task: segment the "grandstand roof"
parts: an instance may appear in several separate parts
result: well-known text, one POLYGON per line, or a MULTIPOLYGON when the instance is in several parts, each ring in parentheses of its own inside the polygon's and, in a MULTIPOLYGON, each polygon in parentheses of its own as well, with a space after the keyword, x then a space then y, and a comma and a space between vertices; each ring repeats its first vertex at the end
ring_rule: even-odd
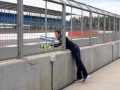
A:
MULTIPOLYGON (((32 6, 24 5, 24 12, 30 12, 34 13, 45 14, 45 9, 44 8, 36 7, 32 6)), ((18 4, 9 2, 1 1, 0 1, 0 9, 14 10, 17 11, 17 5, 18 4)), ((47 9, 47 14, 50 15, 58 16, 62 16, 62 12, 54 10, 47 9)), ((66 15, 69 15, 71 13, 66 13, 66 15)))
POLYGON ((66 4, 66 5, 78 8, 88 11, 91 11, 97 13, 106 15, 111 16, 112 16, 120 18, 120 15, 115 14, 101 9, 96 8, 92 6, 81 3, 73 0, 45 0, 48 1, 53 2, 61 4, 66 4))
MULTIPOLYGON (((43 0, 46 1, 53 2, 61 4, 66 4, 67 6, 71 6, 77 8, 88 11, 91 11, 95 13, 99 13, 99 14, 111 16, 120 18, 120 15, 114 14, 110 12, 100 9, 93 7, 89 5, 84 4, 76 1, 70 0, 43 0)), ((30 12, 34 13, 45 14, 45 9, 44 8, 32 6, 24 5, 24 12, 30 12)), ((9 2, 1 1, 0 2, 0 9, 15 10, 16 12, 17 8, 17 5, 18 4, 9 2)), ((60 11, 55 10, 47 9, 47 14, 50 15, 58 16, 62 16, 62 12, 60 11)), ((67 12, 66 15, 70 15, 71 14, 67 12)))

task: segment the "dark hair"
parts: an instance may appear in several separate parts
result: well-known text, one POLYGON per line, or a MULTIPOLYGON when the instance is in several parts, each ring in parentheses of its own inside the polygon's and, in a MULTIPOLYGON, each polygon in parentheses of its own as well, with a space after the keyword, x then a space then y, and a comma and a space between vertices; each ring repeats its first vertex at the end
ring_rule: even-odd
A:
POLYGON ((55 30, 55 32, 58 32, 56 33, 61 34, 61 31, 59 30, 55 30))

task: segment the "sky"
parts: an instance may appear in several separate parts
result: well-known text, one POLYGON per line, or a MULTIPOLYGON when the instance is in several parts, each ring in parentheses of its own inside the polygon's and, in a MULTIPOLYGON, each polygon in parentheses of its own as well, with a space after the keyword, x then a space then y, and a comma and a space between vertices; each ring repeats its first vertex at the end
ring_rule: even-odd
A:
POLYGON ((120 0, 75 0, 81 2, 81 3, 85 3, 85 4, 93 6, 107 11, 118 14, 120 15, 120 0))

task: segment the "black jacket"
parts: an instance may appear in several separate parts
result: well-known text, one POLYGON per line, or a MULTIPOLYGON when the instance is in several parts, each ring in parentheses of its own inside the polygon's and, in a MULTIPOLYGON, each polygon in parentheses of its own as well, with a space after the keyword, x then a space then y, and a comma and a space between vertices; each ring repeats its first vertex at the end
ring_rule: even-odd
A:
MULTIPOLYGON (((75 45, 75 44, 66 37, 66 48, 72 50, 75 45)), ((58 38, 59 43, 55 44, 54 43, 54 47, 58 47, 58 46, 62 45, 62 37, 58 38)))

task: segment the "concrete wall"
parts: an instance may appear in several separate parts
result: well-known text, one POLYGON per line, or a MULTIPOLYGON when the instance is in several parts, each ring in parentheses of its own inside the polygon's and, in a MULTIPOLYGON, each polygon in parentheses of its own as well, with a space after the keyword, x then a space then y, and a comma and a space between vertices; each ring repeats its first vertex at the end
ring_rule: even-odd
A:
POLYGON ((30 57, 30 58, 28 57, 29 60, 26 59, 22 60, 14 60, 3 62, 0 63, 0 90, 51 90, 51 67, 49 57, 45 56, 40 56, 38 57, 30 57))
POLYGON ((63 52, 55 56, 57 57, 55 62, 53 64, 53 90, 57 90, 67 85, 73 81, 74 79, 74 73, 75 67, 74 60, 72 59, 70 51, 65 51, 67 52, 63 52))
POLYGON ((37 65, 34 67, 35 66, 30 66, 29 64, 25 62, 21 62, 17 61, 18 62, 12 62, 14 63, 10 62, 5 64, 4 62, 0 67, 0 73, 1 71, 0 76, 1 81, 0 84, 0 90, 34 90, 32 89, 36 90, 40 90, 38 89, 40 88, 38 84, 40 80, 39 81, 40 77, 38 77, 40 73, 40 72, 39 68, 35 68, 35 67, 39 67, 37 65), (32 72, 36 72, 36 74, 34 73, 32 72))
POLYGON ((117 42, 112 43, 113 49, 113 58, 112 56, 113 60, 114 60, 118 59, 120 55, 120 42, 119 41, 115 41, 117 42))
MULTIPOLYGON (((58 90, 73 82, 73 81, 76 77, 76 66, 73 57, 71 56, 71 52, 68 50, 64 51, 58 51, 44 54, 29 56, 23 59, 19 60, 15 60, 1 61, 0 64, 0 90, 58 90), (51 56, 52 56, 56 57, 56 61, 52 62, 51 61, 51 56)), ((84 47, 81 47, 81 52, 82 60, 86 67, 88 72, 91 73, 116 59, 120 57, 120 52, 119 54, 120 47, 120 43, 118 40, 117 42, 113 42, 102 44, 84 47)))

